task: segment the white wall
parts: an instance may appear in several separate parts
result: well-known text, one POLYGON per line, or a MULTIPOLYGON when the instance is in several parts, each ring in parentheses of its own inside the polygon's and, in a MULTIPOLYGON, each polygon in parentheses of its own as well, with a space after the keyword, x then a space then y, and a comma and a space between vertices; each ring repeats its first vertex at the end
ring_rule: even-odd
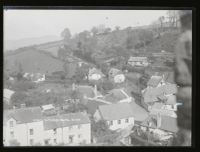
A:
POLYGON ((34 143, 39 143, 43 144, 43 136, 44 138, 43 131, 43 122, 41 121, 29 123, 20 124, 16 124, 16 123, 17 122, 12 119, 10 119, 7 123, 5 127, 4 134, 5 139, 6 141, 6 145, 9 145, 9 141, 12 139, 16 139, 20 144, 20 146, 29 146, 30 144, 30 139, 33 139, 34 141, 34 143), (14 127, 10 128, 9 123, 10 121, 14 121, 14 127), (30 135, 29 133, 29 129, 33 129, 33 135, 30 135), (11 131, 14 131, 14 138, 11 137, 10 134, 11 131))
POLYGON ((93 74, 88 76, 89 78, 89 80, 98 80, 102 77, 101 76, 100 74, 93 74))
POLYGON ((130 125, 134 125, 134 119, 135 118, 131 117, 127 119, 129 119, 129 122, 128 123, 124 122, 127 120, 125 119, 121 119, 120 118, 121 122, 122 123, 118 124, 118 120, 113 120, 113 125, 110 125, 110 121, 107 121, 108 125, 109 125, 109 129, 112 130, 123 129, 129 126, 130 125))

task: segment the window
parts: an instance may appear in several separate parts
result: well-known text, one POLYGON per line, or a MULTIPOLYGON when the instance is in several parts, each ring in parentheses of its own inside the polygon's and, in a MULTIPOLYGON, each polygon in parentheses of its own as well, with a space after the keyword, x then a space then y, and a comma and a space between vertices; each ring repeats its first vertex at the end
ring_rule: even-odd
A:
POLYGON ((33 145, 34 141, 33 139, 30 139, 30 145, 33 145))
POLYGON ((10 121, 10 125, 9 123, 10 127, 13 127, 13 121, 10 121))
POLYGON ((14 138, 14 132, 12 130, 10 133, 11 138, 14 138))
POLYGON ((113 125, 113 121, 110 121, 110 125, 113 125))
POLYGON ((78 125, 78 129, 81 129, 81 125, 78 125))
POLYGON ((126 120, 126 123, 130 122, 129 121, 128 117, 126 120))
POLYGON ((69 138, 69 143, 73 143, 73 141, 74 135, 70 135, 69 138))
POLYGON ((33 136, 33 129, 31 129, 29 131, 31 136, 32 134, 33 136))
POLYGON ((54 138, 54 143, 57 144, 57 140, 55 139, 54 138))
POLYGON ((73 126, 69 126, 69 130, 73 129, 73 126))
POLYGON ((57 129, 55 127, 53 130, 54 134, 56 134, 57 133, 57 129))
POLYGON ((118 124, 121 124, 121 120, 118 120, 118 124))

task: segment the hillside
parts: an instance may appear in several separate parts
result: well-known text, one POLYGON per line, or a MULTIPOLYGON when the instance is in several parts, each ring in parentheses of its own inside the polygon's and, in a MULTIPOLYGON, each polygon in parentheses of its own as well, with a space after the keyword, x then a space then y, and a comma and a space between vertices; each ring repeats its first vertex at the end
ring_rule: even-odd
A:
POLYGON ((4 46, 4 51, 10 50, 14 50, 19 48, 28 46, 33 45, 44 43, 58 40, 60 39, 60 37, 52 35, 46 35, 48 36, 37 37, 27 38, 16 40, 5 40, 4 43, 5 41, 4 46))
POLYGON ((22 51, 17 51, 19 52, 15 53, 9 55, 5 55, 4 61, 5 59, 6 61, 5 69, 9 69, 10 71, 14 71, 19 68, 19 64, 20 65, 23 71, 26 72, 34 72, 47 73, 45 72, 51 73, 55 71, 62 71, 63 69, 63 62, 41 51, 36 50, 32 48, 27 49, 22 51))
POLYGON ((174 52, 174 48, 176 44, 180 33, 178 32, 180 31, 172 31, 164 33, 161 36, 153 40, 151 44, 150 42, 150 44, 146 46, 146 51, 149 52, 160 52, 161 50, 165 50, 167 52, 172 52, 172 53, 174 52))
POLYGON ((62 44, 64 44, 62 40, 58 41, 50 42, 42 44, 35 46, 36 48, 37 49, 47 52, 51 53, 53 56, 57 57, 58 54, 57 54, 60 47, 64 45, 62 44))

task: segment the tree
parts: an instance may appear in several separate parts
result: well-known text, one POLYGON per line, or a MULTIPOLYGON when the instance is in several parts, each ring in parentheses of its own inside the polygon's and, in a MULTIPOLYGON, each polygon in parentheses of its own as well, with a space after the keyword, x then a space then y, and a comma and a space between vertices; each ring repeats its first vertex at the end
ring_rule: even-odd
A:
POLYGON ((120 26, 116 26, 115 29, 117 31, 121 30, 120 29, 120 26))
POLYGON ((28 96, 27 97, 26 93, 22 92, 16 92, 12 95, 11 100, 12 105, 19 107, 20 105, 25 103, 28 96))
POLYGON ((158 17, 160 18, 158 19, 160 23, 161 32, 163 30, 163 26, 165 18, 164 16, 160 16, 162 17, 158 17))
POLYGON ((98 28, 97 27, 93 27, 91 30, 91 31, 94 37, 95 35, 96 37, 96 35, 98 32, 98 28))
POLYGON ((65 28, 61 33, 61 37, 65 40, 69 40, 71 38, 71 34, 69 29, 67 28, 65 28))
POLYGON ((167 16, 169 23, 171 26, 172 27, 177 27, 178 19, 179 19, 179 15, 177 10, 168 10, 167 12, 167 16))

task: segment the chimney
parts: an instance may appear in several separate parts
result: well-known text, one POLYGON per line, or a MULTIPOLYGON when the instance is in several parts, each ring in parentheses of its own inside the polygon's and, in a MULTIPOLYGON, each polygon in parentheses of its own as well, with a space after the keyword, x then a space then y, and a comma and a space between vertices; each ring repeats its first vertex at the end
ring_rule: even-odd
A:
MULTIPOLYGON (((161 116, 161 114, 159 113, 157 113, 157 128, 160 128, 161 126, 162 121, 161 116)), ((170 125, 170 124, 169 123, 169 125, 170 125)))
POLYGON ((95 84, 94 89, 94 95, 96 99, 97 96, 97 86, 95 84))

